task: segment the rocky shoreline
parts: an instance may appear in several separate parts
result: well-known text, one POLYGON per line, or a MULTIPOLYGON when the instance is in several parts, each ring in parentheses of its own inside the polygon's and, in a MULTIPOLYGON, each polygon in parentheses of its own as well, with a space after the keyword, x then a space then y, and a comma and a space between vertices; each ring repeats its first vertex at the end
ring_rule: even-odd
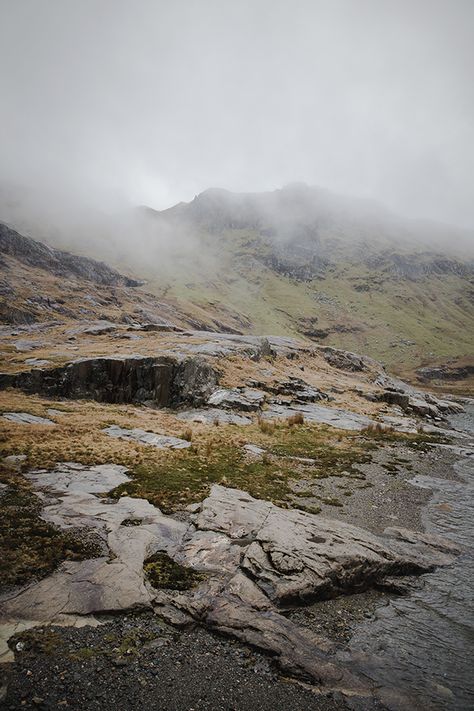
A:
MULTIPOLYGON (((205 709, 253 709, 257 699, 259 708, 310 708, 332 711, 347 709, 348 701, 335 691, 321 697, 300 683, 290 685, 269 657, 254 649, 196 625, 180 630, 146 613, 126 614, 118 617, 101 617, 102 626, 80 628, 35 628, 14 639, 11 644, 15 652, 15 663, 2 668, 9 687, 3 702, 5 709, 36 708, 112 708, 126 698, 128 708, 205 709), (123 643, 129 639, 130 647, 123 643)), ((288 610, 285 615, 299 625, 330 639, 342 650, 350 638, 353 625, 361 621, 369 623, 375 609, 386 604, 394 591, 368 590, 357 594, 339 597, 288 610)), ((410 485, 411 472, 406 470, 389 479, 400 483, 397 504, 406 516, 404 523, 420 530, 422 509, 431 493, 410 485)), ((413 458, 417 473, 453 477, 451 466, 456 459, 451 451, 434 448, 413 458)), ((343 519, 350 521, 362 516, 368 523, 370 512, 377 512, 374 499, 367 499, 364 511, 359 503, 350 503, 343 519)), ((360 708, 384 708, 371 698, 358 701, 360 708)), ((381 530, 374 519, 371 528, 381 530)), ((336 506, 333 510, 336 516, 341 515, 336 506)), ((378 489, 376 484, 367 491, 378 489)))

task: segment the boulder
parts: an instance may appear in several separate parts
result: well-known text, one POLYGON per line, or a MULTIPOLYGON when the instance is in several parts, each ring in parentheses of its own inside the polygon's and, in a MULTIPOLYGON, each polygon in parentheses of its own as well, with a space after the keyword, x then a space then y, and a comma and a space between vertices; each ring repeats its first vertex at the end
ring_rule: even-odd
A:
POLYGON ((294 510, 281 509, 270 503, 255 499, 245 492, 214 485, 208 498, 203 501, 200 511, 192 516, 197 529, 222 533, 240 545, 242 552, 240 567, 260 588, 271 601, 278 604, 317 598, 333 597, 342 593, 366 588, 384 576, 402 573, 420 573, 451 562, 457 549, 453 544, 430 535, 392 528, 380 536, 343 522, 294 510))
POLYGON ((206 404, 216 407, 222 407, 228 409, 240 410, 249 412, 258 410, 263 404, 265 400, 265 394, 260 390, 249 388, 236 388, 232 389, 220 389, 211 394, 206 404))

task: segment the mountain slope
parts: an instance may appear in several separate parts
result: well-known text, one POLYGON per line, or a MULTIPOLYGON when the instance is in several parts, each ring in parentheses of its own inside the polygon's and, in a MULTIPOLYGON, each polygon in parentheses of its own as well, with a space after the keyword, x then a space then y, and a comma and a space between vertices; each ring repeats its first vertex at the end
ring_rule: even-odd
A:
POLYGON ((160 212, 147 207, 124 210, 115 216, 69 210, 75 216, 69 227, 64 220, 65 205, 59 200, 60 215, 55 219, 53 199, 37 200, 47 215, 47 220, 25 203, 0 199, 0 203, 13 224, 23 224, 28 234, 41 236, 46 242, 101 259, 126 273, 147 280, 147 290, 161 301, 175 304, 197 324, 206 324, 207 328, 256 334, 297 335, 329 345, 370 354, 407 377, 420 366, 471 362, 474 349, 474 235, 457 228, 398 218, 376 203, 342 197, 322 189, 296 184, 272 192, 239 194, 219 189, 208 189, 190 201, 160 212))
POLYGON ((54 249, 23 235, 0 223, 0 323, 15 325, 28 325, 52 320, 60 322, 100 320, 98 332, 110 322, 118 322, 136 325, 148 323, 182 327, 209 325, 197 323, 173 303, 160 301, 153 295, 145 292, 138 288, 144 283, 125 276, 101 262, 54 249))
POLYGON ((154 225, 157 245, 164 235, 173 234, 176 241, 192 238, 199 246, 199 252, 187 260, 181 255, 174 262, 173 272, 154 263, 147 274, 155 288, 167 284, 166 293, 195 304, 212 307, 218 302, 242 315, 253 333, 297 334, 332 345, 370 354, 402 372, 422 364, 470 356, 474 351, 474 280, 473 261, 456 253, 465 253, 468 235, 459 230, 397 219, 387 211, 372 203, 343 199, 318 189, 295 185, 271 193, 255 194, 235 194, 215 189, 204 192, 188 204, 182 203, 162 213, 144 209, 143 216, 154 225), (444 241, 444 246, 435 250, 430 244, 444 241))

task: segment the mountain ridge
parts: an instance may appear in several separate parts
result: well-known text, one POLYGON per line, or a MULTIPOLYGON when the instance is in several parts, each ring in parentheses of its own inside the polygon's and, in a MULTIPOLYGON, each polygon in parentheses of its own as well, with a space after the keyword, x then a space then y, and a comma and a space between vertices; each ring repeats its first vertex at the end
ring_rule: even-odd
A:
MULTIPOLYGON (((68 249, 79 248, 82 254, 103 259, 121 272, 147 281, 147 288, 159 301, 175 303, 197 323, 207 323, 213 329, 255 334, 290 335, 373 356, 408 378, 418 367, 442 365, 471 357, 474 350, 474 260, 464 244, 469 242, 470 233, 460 229, 400 218, 373 201, 341 197, 325 189, 294 183, 278 190, 261 193, 236 193, 220 188, 209 188, 189 202, 181 202, 161 212, 146 206, 137 207, 108 224, 104 219, 78 232, 38 222, 39 236, 68 249)), ((80 225, 88 226, 87 215, 81 215, 80 225)))

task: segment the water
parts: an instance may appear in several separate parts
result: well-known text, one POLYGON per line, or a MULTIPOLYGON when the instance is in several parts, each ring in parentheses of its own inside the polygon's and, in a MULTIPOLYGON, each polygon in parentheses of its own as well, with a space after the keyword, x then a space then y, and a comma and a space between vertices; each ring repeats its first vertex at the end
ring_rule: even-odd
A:
MULTIPOLYGON (((426 530, 452 540, 461 546, 462 552, 453 565, 423 576, 423 587, 407 596, 396 598, 377 610, 375 622, 358 626, 351 642, 351 649, 356 657, 362 651, 365 660, 360 662, 361 670, 382 687, 396 689, 400 694, 391 692, 389 706, 395 709, 408 708, 414 711, 472 711, 474 707, 474 529, 472 518, 474 499, 474 455, 468 456, 465 449, 464 456, 453 466, 462 481, 456 482, 417 475, 413 481, 416 485, 429 488, 434 492, 423 517, 426 530)), ((464 444, 468 447, 474 440, 474 406, 470 406, 465 414, 451 418, 453 425, 471 434, 464 444)))

